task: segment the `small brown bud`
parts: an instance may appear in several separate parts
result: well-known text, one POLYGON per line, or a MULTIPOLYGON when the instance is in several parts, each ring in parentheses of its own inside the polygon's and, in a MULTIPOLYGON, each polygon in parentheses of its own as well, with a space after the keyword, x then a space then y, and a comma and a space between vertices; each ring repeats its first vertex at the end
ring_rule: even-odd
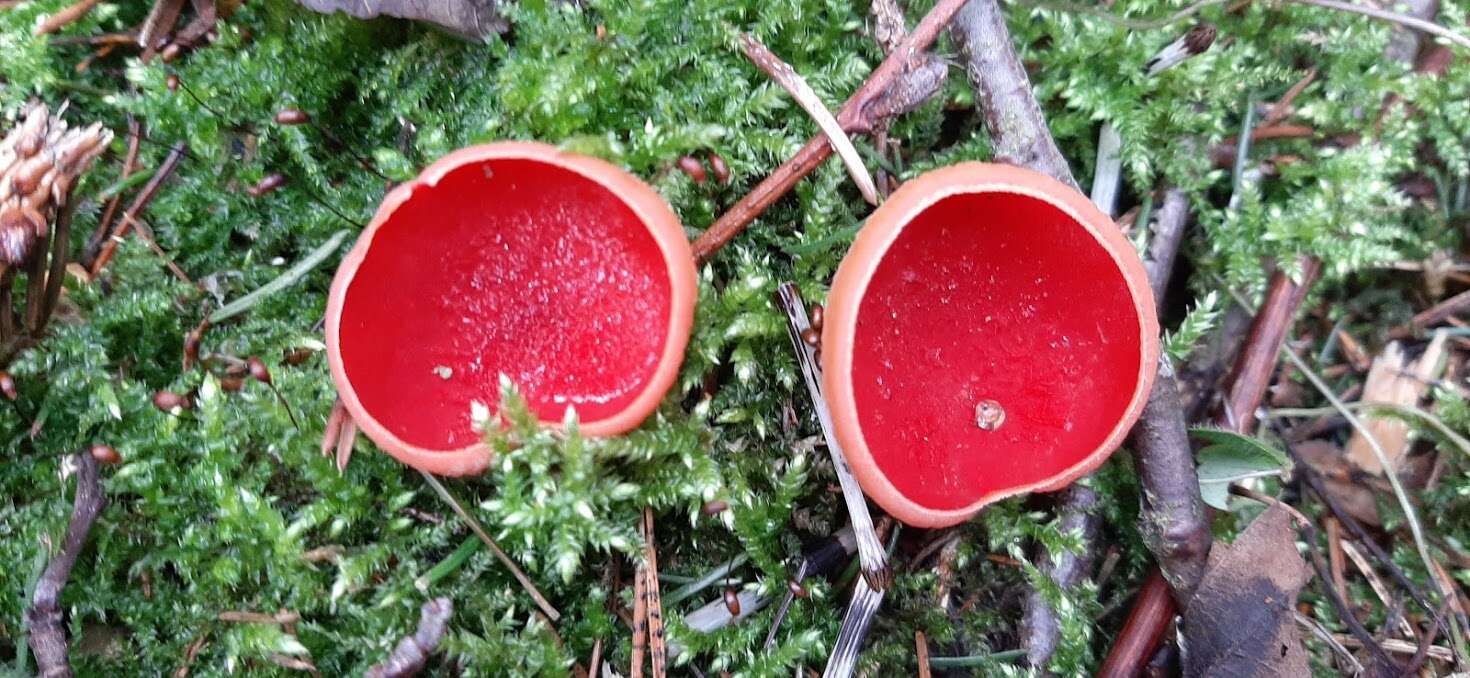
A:
POLYGON ((180 82, 179 76, 175 74, 170 74, 165 80, 168 91, 173 92, 179 88, 180 82))
POLYGON ((606 39, 607 34, 607 30, 604 24, 599 23, 595 28, 595 35, 598 40, 602 40, 606 39))
POLYGON ((171 412, 177 409, 188 409, 190 405, 188 397, 174 392, 164 390, 156 392, 153 397, 153 404, 160 410, 166 412, 171 412))
POLYGON ((809 593, 802 583, 793 578, 787 580, 787 586, 792 595, 798 598, 807 598, 809 593))
POLYGON ((272 376, 266 365, 257 356, 250 356, 247 360, 247 367, 250 377, 268 385, 272 383, 272 376))
POLYGON ((187 371, 193 367, 198 361, 203 336, 208 327, 207 320, 201 325, 186 333, 183 343, 183 369, 187 371))
POLYGON ((231 376, 225 376, 220 379, 220 386, 223 391, 232 393, 239 392, 243 387, 244 382, 241 377, 231 376))
POLYGON ((297 109, 284 109, 275 114, 275 123, 289 126, 305 124, 310 121, 310 116, 304 111, 297 109))
POLYGON ((726 588, 723 593, 723 600, 726 607, 731 616, 739 616, 741 609, 740 603, 737 591, 733 588, 726 588))
POLYGON ((824 307, 820 304, 811 304, 809 311, 809 319, 811 327, 821 331, 824 321, 824 307))
POLYGON ((101 464, 110 465, 115 465, 122 462, 122 456, 111 446, 104 444, 96 444, 90 447, 89 452, 93 459, 101 464))
POLYGON ((691 156, 682 156, 678 161, 679 168, 697 184, 703 184, 706 180, 707 176, 704 167, 698 160, 691 156))
POLYGON ((731 178, 731 174, 728 166, 722 157, 716 153, 710 152, 708 156, 708 160, 712 171, 717 181, 721 184, 728 184, 731 178))
POLYGON ((809 327, 801 331, 800 336, 803 342, 812 347, 819 347, 821 342, 821 335, 815 328, 809 327))
POLYGON ((308 360, 316 353, 310 349, 302 347, 291 349, 287 349, 283 351, 283 358, 281 364, 289 366, 297 366, 308 360))
POLYGON ((0 393, 7 399, 11 401, 17 400, 18 396, 18 392, 14 378, 8 371, 0 371, 0 393))
POLYGON ((285 177, 279 174, 271 174, 264 177, 255 185, 247 189, 247 193, 252 197, 260 197, 275 191, 286 183, 285 177))
POLYGON ((702 511, 706 516, 715 516, 729 509, 728 503, 722 500, 712 500, 703 504, 702 511))

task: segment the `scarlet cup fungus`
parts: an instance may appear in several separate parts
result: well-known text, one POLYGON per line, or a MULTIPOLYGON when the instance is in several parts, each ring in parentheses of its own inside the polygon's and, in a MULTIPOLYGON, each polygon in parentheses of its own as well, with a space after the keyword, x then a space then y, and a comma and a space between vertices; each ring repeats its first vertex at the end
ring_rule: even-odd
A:
POLYGON ((432 164, 418 178, 392 190, 337 272, 328 300, 326 327, 328 360, 339 395, 353 422, 387 453, 416 468, 445 475, 477 474, 491 458, 472 420, 472 409, 495 410, 499 400, 499 376, 504 373, 520 390, 542 423, 557 426, 574 406, 584 435, 609 436, 635 428, 651 413, 675 379, 692 323, 696 286, 693 258, 680 222, 660 196, 637 178, 601 160, 568 153, 540 143, 504 142, 461 149, 432 164))
POLYGON ((1142 262, 1119 230, 1081 194, 1041 174, 1011 166, 967 163, 936 170, 907 182, 872 214, 836 273, 823 320, 824 390, 832 408, 836 435, 863 490, 893 516, 914 526, 935 527, 960 523, 989 503, 1018 493, 1057 490, 1100 465, 1120 443, 1140 413, 1154 377, 1159 350, 1157 317, 1142 262))

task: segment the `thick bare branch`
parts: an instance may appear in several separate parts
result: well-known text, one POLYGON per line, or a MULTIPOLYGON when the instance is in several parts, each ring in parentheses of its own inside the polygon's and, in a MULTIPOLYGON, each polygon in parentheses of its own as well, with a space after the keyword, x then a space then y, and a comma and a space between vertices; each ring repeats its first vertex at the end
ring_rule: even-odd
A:
POLYGON ((422 606, 420 622, 414 633, 401 639, 387 659, 369 669, 365 675, 369 678, 404 678, 417 675, 425 668, 429 658, 439 645, 454 609, 450 598, 440 597, 427 602, 422 606))
POLYGON ((46 678, 72 677, 60 603, 61 594, 93 524, 105 505, 106 500, 101 488, 97 463, 90 454, 84 452, 74 456, 77 467, 77 486, 72 514, 61 549, 46 567, 36 585, 30 606, 25 612, 25 621, 29 631, 29 643, 37 664, 37 675, 46 678))

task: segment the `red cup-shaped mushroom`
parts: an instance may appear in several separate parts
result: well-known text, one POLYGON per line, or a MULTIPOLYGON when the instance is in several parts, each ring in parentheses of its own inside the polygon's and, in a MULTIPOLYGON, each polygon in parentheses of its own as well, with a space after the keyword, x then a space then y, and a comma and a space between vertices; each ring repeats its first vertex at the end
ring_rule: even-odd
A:
POLYGON ((583 434, 607 437, 635 428, 651 413, 675 380, 688 338, 697 291, 693 258, 678 218, 650 187, 616 166, 539 143, 503 142, 460 149, 437 161, 414 180, 393 190, 339 268, 327 301, 326 330, 330 369, 341 400, 354 423, 385 451, 412 467, 449 476, 482 472, 492 456, 471 419, 475 402, 493 412, 499 402, 499 376, 504 373, 517 385, 540 420, 555 426, 575 407, 583 434))
POLYGON ((863 490, 894 517, 914 526, 937 527, 963 522, 991 502, 1020 493, 1058 489, 1097 467, 1117 448, 1142 409, 1154 377, 1159 350, 1157 317, 1143 266, 1130 242, 1083 195, 1044 175, 1011 166, 967 163, 933 171, 907 182, 869 218, 835 275, 823 326, 824 391, 832 410, 837 438, 863 490))

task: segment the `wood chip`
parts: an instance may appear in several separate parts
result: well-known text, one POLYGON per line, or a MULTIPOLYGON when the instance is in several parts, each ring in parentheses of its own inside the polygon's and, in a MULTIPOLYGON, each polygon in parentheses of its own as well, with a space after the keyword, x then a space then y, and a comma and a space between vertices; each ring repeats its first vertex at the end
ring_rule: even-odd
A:
MULTIPOLYGON (((1399 342, 1391 342, 1373 362, 1366 379, 1361 401, 1368 403, 1383 403, 1415 408, 1428 391, 1428 382, 1437 379, 1443 370, 1446 338, 1446 333, 1437 333, 1422 356, 1417 360, 1409 362, 1399 342)), ((1407 423, 1399 419, 1367 415, 1363 418, 1366 427, 1379 444, 1393 467, 1398 470, 1409 449, 1411 429, 1407 423)), ((1361 431, 1355 430, 1346 448, 1347 459, 1366 472, 1383 475, 1383 469, 1373 451, 1370 442, 1361 431)))

